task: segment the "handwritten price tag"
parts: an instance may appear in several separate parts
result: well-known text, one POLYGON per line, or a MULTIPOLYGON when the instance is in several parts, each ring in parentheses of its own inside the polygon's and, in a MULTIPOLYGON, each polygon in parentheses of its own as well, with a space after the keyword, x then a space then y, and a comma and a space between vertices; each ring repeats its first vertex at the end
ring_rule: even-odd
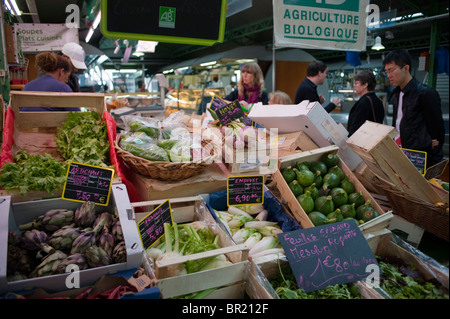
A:
POLYGON ((417 169, 418 169, 421 174, 424 175, 426 171, 427 155, 427 153, 423 151, 412 150, 410 149, 400 148, 403 152, 417 169))
POLYGON ((298 286, 308 292, 322 289, 330 285, 340 284, 358 281, 363 279, 370 275, 370 272, 366 272, 367 266, 373 264, 378 265, 377 261, 361 231, 353 220, 319 226, 311 228, 298 230, 291 232, 286 232, 278 235, 279 239, 288 259, 290 265, 295 275, 298 286))
POLYGON ((255 176, 245 176, 229 177, 227 180, 227 200, 228 206, 232 206, 254 204, 263 204, 264 200, 264 175, 257 175, 255 176))
POLYGON ((112 169, 88 165, 74 162, 70 162, 67 173, 66 180, 63 191, 62 198, 68 200, 84 202, 85 201, 92 201, 98 205, 107 206, 109 201, 111 184, 114 174, 114 170, 112 169))
POLYGON ((137 224, 139 232, 144 249, 150 248, 164 233, 164 223, 170 223, 172 226, 173 220, 172 213, 169 199, 163 203, 156 208, 145 217, 137 224))

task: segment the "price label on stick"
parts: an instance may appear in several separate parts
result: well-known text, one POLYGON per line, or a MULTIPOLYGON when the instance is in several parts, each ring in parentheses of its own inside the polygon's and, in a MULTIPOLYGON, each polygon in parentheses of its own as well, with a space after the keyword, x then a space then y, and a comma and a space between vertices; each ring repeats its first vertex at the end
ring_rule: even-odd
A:
POLYGON ((228 206, 233 206, 253 204, 264 204, 264 175, 256 175, 254 176, 243 176, 227 177, 227 202, 228 206))
POLYGON ((303 289, 308 292, 326 288, 327 286, 346 283, 355 282, 367 278, 378 265, 377 261, 364 236, 354 220, 349 220, 330 224, 278 234, 281 244, 285 252, 296 279, 299 288, 303 289))
POLYGON ((164 223, 168 223, 173 224, 173 218, 169 199, 163 203, 156 208, 140 221, 137 224, 139 232, 144 249, 148 249, 160 238, 164 235, 164 223))
POLYGON ((88 165, 70 161, 66 177, 66 182, 64 186, 62 197, 63 199, 82 202, 91 201, 98 205, 107 206, 109 201, 112 180, 114 175, 114 170, 112 169, 88 165))
POLYGON ((218 107, 215 111, 216 114, 220 122, 223 126, 225 126, 229 123, 244 116, 245 115, 242 109, 238 100, 236 100, 224 106, 218 107))

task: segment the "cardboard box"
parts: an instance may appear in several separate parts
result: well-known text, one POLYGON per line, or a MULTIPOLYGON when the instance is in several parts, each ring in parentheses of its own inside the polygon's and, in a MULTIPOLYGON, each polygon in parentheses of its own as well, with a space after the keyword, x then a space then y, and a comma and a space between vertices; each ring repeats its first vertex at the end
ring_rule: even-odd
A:
MULTIPOLYGON (((8 231, 19 231, 18 226, 31 221, 40 215, 53 208, 64 208, 73 210, 80 206, 80 202, 71 201, 60 199, 52 199, 37 201, 17 203, 12 203, 10 196, 0 197, 0 293, 11 292, 17 292, 30 289, 42 288, 49 292, 57 292, 67 289, 66 280, 70 274, 61 274, 15 281, 8 281, 6 276, 7 264, 8 231)), ((123 263, 117 263, 102 267, 92 268, 80 271, 80 287, 93 284, 103 275, 124 270, 132 269, 138 267, 142 264, 143 248, 136 225, 125 185, 120 184, 111 186, 111 194, 110 201, 108 206, 97 206, 97 211, 107 211, 113 213, 117 211, 120 219, 127 251, 127 261, 123 263)))
MULTIPOLYGON (((239 246, 234 244, 228 234, 221 228, 217 224, 207 208, 201 196, 191 196, 193 197, 173 198, 169 198, 173 215, 173 221, 179 224, 197 221, 202 221, 211 226, 213 232, 219 236, 219 245, 221 248, 201 253, 178 257, 155 262, 155 273, 158 281, 157 285, 161 292, 162 298, 168 298, 179 296, 212 288, 220 288, 223 286, 235 286, 229 290, 221 292, 225 294, 231 290, 237 293, 242 290, 241 284, 242 284, 247 270, 248 260, 247 261, 248 251, 245 246, 239 246), (166 271, 168 267, 186 262, 188 260, 194 260, 210 256, 214 256, 224 254, 233 263, 227 266, 173 277, 166 271)), ((136 222, 140 221, 152 210, 167 200, 160 200, 139 202, 130 204, 133 208, 144 207, 146 212, 136 212, 136 222)))
MULTIPOLYGON (((323 155, 330 152, 338 153, 338 146, 326 146, 319 149, 301 153, 297 155, 288 156, 280 159, 280 164, 279 168, 275 173, 273 177, 275 183, 280 192, 281 197, 287 204, 296 219, 303 228, 315 227, 299 203, 281 174, 282 170, 289 166, 293 166, 297 163, 307 161, 313 161, 320 160, 323 155)), ((391 212, 386 213, 380 206, 347 166, 341 159, 338 166, 343 170, 344 174, 349 176, 349 180, 353 183, 357 192, 361 191, 366 202, 369 198, 373 207, 380 215, 374 219, 360 225, 360 229, 365 233, 386 227, 388 224, 392 214, 391 212)))
POLYGON ((204 171, 199 174, 180 181, 163 181, 149 178, 149 177, 130 170, 128 177, 135 187, 139 195, 139 198, 144 201, 151 200, 160 200, 175 197, 188 197, 208 192, 212 192, 226 189, 227 185, 227 177, 231 175, 223 163, 213 163, 207 167, 204 171))
POLYGON ((265 105, 255 104, 249 113, 248 117, 254 121, 267 129, 274 128, 278 128, 278 134, 292 133, 302 131, 313 140, 312 141, 320 147, 328 146, 333 144, 339 146, 338 154, 350 169, 353 170, 361 162, 361 158, 348 147, 346 143, 348 132, 341 124, 337 124, 334 120, 319 103, 315 102, 304 101, 297 105, 265 105))
POLYGON ((367 121, 347 140, 348 146, 363 159, 369 168, 377 176, 395 188, 412 196, 434 204, 435 202, 446 201, 448 204, 448 198, 442 198, 433 188, 392 139, 397 135, 397 130, 393 127, 373 122, 367 121))

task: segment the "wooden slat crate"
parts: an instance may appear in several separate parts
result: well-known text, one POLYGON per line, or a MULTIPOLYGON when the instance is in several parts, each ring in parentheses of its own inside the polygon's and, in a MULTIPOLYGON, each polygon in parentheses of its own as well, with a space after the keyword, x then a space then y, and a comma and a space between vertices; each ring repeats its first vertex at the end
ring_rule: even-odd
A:
MULTIPOLYGON (((279 168, 274 175, 274 182, 279 190, 283 202, 286 202, 293 215, 303 228, 315 227, 309 218, 288 186, 281 173, 282 170, 289 166, 295 166, 295 164, 299 162, 320 160, 323 154, 331 152, 337 153, 339 147, 335 146, 327 146, 319 149, 281 158, 279 168)), ((389 221, 392 216, 392 212, 385 212, 375 199, 371 195, 342 160, 340 160, 338 166, 343 170, 344 174, 349 176, 349 180, 354 184, 356 193, 357 192, 361 191, 366 202, 370 198, 373 208, 381 215, 359 226, 361 230, 365 233, 388 226, 389 221)))
MULTIPOLYGON (((191 196, 193 197, 169 198, 173 215, 173 221, 180 224, 199 220, 213 226, 213 232, 219 236, 219 249, 165 260, 157 260, 155 263, 155 272, 158 286, 161 291, 162 298, 170 298, 204 290, 212 288, 219 288, 210 296, 227 296, 230 298, 243 298, 243 293, 245 289, 245 279, 247 275, 248 267, 248 250, 245 245, 236 245, 231 239, 228 234, 219 227, 205 205, 203 199, 199 196, 191 196), (210 256, 215 256, 225 254, 227 258, 232 264, 222 267, 174 277, 170 277, 167 271, 167 267, 186 262, 188 260, 194 260, 204 258, 210 256)), ((138 207, 145 207, 145 212, 135 212, 137 222, 143 218, 151 211, 166 200, 156 200, 154 201, 136 202, 131 204, 134 210, 138 207)))
POLYGON ((360 156, 374 174, 397 189, 410 195, 432 203, 442 201, 442 199, 425 179, 392 139, 398 134, 394 127, 368 121, 366 121, 346 142, 352 150, 360 156))

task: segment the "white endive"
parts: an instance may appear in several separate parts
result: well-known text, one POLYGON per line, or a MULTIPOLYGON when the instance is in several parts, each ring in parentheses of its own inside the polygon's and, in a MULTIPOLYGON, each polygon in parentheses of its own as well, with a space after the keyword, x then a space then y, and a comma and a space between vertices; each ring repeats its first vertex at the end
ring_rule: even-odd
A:
POLYGON ((264 211, 264 206, 261 204, 257 204, 253 205, 241 205, 236 207, 252 215, 254 215, 260 213, 263 209, 264 211))
POLYGON ((256 230, 254 229, 246 228, 242 228, 240 229, 234 233, 232 237, 235 242, 235 243, 240 244, 247 240, 256 230))
POLYGON ((265 236, 275 236, 278 234, 283 232, 279 227, 273 226, 265 226, 258 229, 258 231, 262 233, 265 236))
POLYGON ((259 252, 252 255, 252 258, 255 258, 263 256, 268 255, 274 254, 279 255, 281 254, 284 255, 284 250, 281 248, 270 248, 272 249, 267 249, 259 252))
POLYGON ((249 250, 249 256, 253 256, 253 255, 262 251, 276 247, 278 243, 278 238, 277 238, 273 236, 268 236, 264 237, 249 250))
POLYGON ((258 232, 254 232, 256 233, 251 234, 245 242, 245 245, 250 249, 263 238, 262 234, 258 232))
POLYGON ((273 226, 277 225, 277 222, 265 221, 250 221, 245 223, 245 228, 250 228, 259 229, 268 226, 273 226))
POLYGON ((260 212, 258 214, 255 218, 257 220, 262 221, 266 221, 268 217, 268 211, 264 209, 260 212))

